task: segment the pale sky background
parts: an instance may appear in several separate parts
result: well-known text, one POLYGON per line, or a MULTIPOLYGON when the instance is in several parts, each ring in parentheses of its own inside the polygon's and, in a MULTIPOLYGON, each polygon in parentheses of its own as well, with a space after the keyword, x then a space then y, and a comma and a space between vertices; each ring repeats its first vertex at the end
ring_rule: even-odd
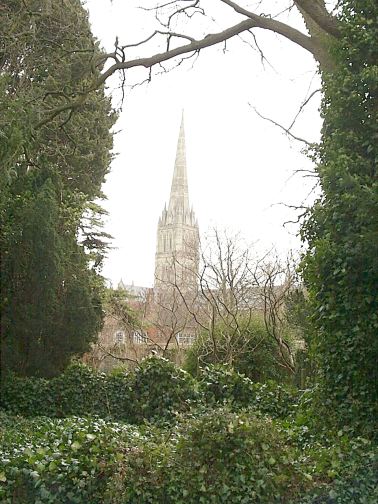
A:
MULTIPOLYGON (((153 282, 157 222, 169 194, 181 114, 184 108, 190 200, 198 218, 201 234, 214 227, 240 233, 258 249, 264 250, 274 245, 281 251, 300 248, 297 225, 284 226, 284 221, 295 220, 298 211, 291 210, 280 204, 300 205, 313 199, 314 193, 308 197, 315 182, 315 178, 304 178, 295 171, 311 169, 312 164, 301 151, 303 144, 289 139, 280 129, 258 117, 251 106, 285 126, 289 125, 304 99, 320 85, 314 60, 306 51, 277 35, 260 30, 256 32, 259 44, 271 65, 262 66, 259 53, 239 38, 228 41, 226 53, 221 45, 203 50, 196 61, 190 60, 170 72, 154 76, 149 84, 131 87, 148 76, 148 70, 136 69, 128 71, 125 98, 122 111, 115 128, 115 158, 103 189, 108 199, 104 205, 109 212, 105 230, 114 236, 113 247, 105 262, 103 274, 116 285, 121 278, 128 284, 151 286, 153 282)), ((116 34, 121 44, 133 43, 144 39, 158 27, 153 13, 138 9, 138 5, 155 6, 157 0, 86 0, 93 32, 107 51, 113 51, 116 34)), ((209 14, 207 18, 195 16, 190 23, 174 28, 200 38, 202 34, 217 32, 243 19, 217 0, 208 0, 204 3, 209 14)), ((321 96, 317 93, 297 122, 293 132, 310 141, 318 141, 321 124, 318 109, 321 96)), ((130 58, 162 52, 163 46, 151 40, 145 48, 139 47, 130 52, 130 58)), ((267 1, 265 12, 279 12, 290 4, 285 0, 267 1)), ((115 106, 119 106, 119 75, 108 84, 115 106)), ((300 18, 294 11, 279 18, 303 30, 300 18)), ((242 39, 252 41, 252 37, 247 34, 242 39)), ((244 1, 243 6, 254 6, 244 1)))

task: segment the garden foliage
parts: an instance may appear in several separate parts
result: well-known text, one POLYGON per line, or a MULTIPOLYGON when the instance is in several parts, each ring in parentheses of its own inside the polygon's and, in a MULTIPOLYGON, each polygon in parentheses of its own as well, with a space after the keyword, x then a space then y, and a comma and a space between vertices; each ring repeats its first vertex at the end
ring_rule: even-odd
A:
POLYGON ((226 407, 180 419, 175 429, 157 439, 153 445, 149 440, 137 446, 119 466, 118 472, 110 482, 108 494, 112 503, 158 504, 163 502, 175 504, 220 503, 262 503, 287 502, 289 496, 299 495, 299 490, 307 485, 307 479, 295 463, 295 449, 285 444, 284 439, 269 419, 244 413, 232 413, 226 407))
POLYGON ((112 128, 116 117, 103 85, 82 103, 44 124, 44 120, 53 109, 61 107, 65 99, 81 93, 101 71, 95 63, 101 56, 99 45, 91 33, 88 14, 80 1, 9 0, 2 3, 0 10, 1 39, 0 44, 0 161, 2 172, 0 183, 0 207, 1 291, 0 296, 1 318, 0 361, 2 374, 11 369, 20 375, 49 377, 59 374, 67 365, 73 355, 80 355, 89 349, 101 326, 103 314, 101 304, 103 281, 99 272, 109 236, 101 230, 103 211, 97 203, 102 196, 101 187, 112 158, 112 128))
POLYGON ((237 371, 255 381, 262 382, 272 379, 279 381, 284 381, 288 379, 289 373, 280 363, 280 354, 277 344, 268 333, 262 316, 257 314, 247 317, 245 314, 237 317, 237 323, 233 320, 228 325, 223 321, 218 321, 214 326, 211 333, 202 331, 193 345, 188 350, 186 354, 184 368, 194 376, 198 374, 203 367, 212 364, 229 364, 237 371), (237 328, 233 327, 234 322, 237 328))
POLYGON ((1 453, 0 460, 0 502, 4 504, 58 504, 69 503, 73 504, 96 503, 100 504, 108 481, 120 460, 124 455, 123 446, 135 444, 131 439, 139 438, 139 433, 133 427, 98 419, 84 419, 76 417, 61 419, 40 418, 26 421, 18 418, 0 415, 2 426, 0 430, 1 453))
POLYGON ((253 382, 248 378, 226 365, 216 365, 212 366, 208 366, 200 370, 197 378, 199 382, 199 389, 203 396, 204 402, 209 405, 214 404, 218 405, 227 404, 233 409, 247 408, 253 408, 257 411, 269 415, 273 418, 283 418, 289 416, 294 410, 299 394, 295 389, 269 381, 262 383, 253 382))
POLYGON ((62 375, 51 380, 11 377, 2 390, 1 405, 8 413, 0 413, 0 502, 7 504, 73 504, 198 503, 238 502, 243 503, 341 503, 346 496, 356 497, 355 502, 373 504, 376 490, 377 451, 367 439, 351 439, 347 430, 331 433, 315 431, 307 410, 314 400, 310 392, 299 394, 272 382, 259 384, 224 366, 209 366, 195 379, 165 359, 154 357, 144 360, 134 371, 117 373, 107 376, 76 364, 62 375))
POLYGON ((10 413, 26 416, 41 416, 58 417, 96 415, 102 418, 111 418, 136 423, 154 419, 168 419, 178 412, 187 410, 190 404, 197 396, 194 381, 190 375, 165 359, 152 357, 144 360, 133 372, 122 372, 108 375, 94 371, 82 364, 74 364, 58 377, 48 380, 41 378, 23 378, 12 376, 7 380, 2 389, 0 405, 10 413))
POLYGON ((0 402, 0 406, 12 414, 27 416, 41 416, 58 417, 96 415, 102 418, 111 418, 134 423, 142 423, 146 420, 162 420, 167 421, 178 413, 187 411, 193 406, 200 404, 212 406, 228 405, 234 410, 249 407, 278 419, 286 417, 293 411, 299 393, 288 387, 280 385, 272 381, 262 384, 254 383, 248 378, 225 365, 209 366, 200 371, 199 376, 195 379, 169 361, 159 357, 145 358, 133 371, 116 373, 109 375, 97 372, 81 364, 74 364, 61 375, 49 380, 41 378, 23 378, 12 376, 3 384, 0 402))
POLYGON ((376 426, 378 387, 378 255, 377 251, 378 235, 378 118, 377 114, 378 78, 378 3, 374 0, 343 0, 338 2, 341 37, 331 50, 335 65, 332 75, 323 71, 324 91, 322 110, 324 121, 322 140, 318 154, 318 173, 322 192, 301 231, 309 246, 303 265, 312 307, 314 324, 313 349, 319 368, 319 398, 316 408, 323 422, 326 416, 335 424, 352 427, 359 433, 371 434, 376 426))
POLYGON ((365 439, 352 440, 343 434, 337 438, 312 439, 304 425, 281 423, 249 411, 233 412, 225 406, 192 411, 159 428, 151 424, 137 427, 95 418, 72 417, 64 419, 39 418, 27 419, 0 414, 0 502, 7 504, 79 504, 190 503, 242 503, 343 504, 349 503, 372 504, 377 503, 378 465, 378 451, 365 439))

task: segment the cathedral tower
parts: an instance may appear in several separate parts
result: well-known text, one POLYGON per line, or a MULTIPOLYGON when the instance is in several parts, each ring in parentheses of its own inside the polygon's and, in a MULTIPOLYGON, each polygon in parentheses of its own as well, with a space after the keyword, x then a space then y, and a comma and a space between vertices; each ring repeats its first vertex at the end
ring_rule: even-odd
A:
POLYGON ((166 204, 158 222, 155 264, 155 289, 160 289, 171 286, 177 285, 184 290, 191 290, 196 289, 197 282, 199 245, 199 232, 198 223, 193 210, 190 206, 189 201, 186 161, 184 121, 183 115, 180 128, 168 209, 166 204))

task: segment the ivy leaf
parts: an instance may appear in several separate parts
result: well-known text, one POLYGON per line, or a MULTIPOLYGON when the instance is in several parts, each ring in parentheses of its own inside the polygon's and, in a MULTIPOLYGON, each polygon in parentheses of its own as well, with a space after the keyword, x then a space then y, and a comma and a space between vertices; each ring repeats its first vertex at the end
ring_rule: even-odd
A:
POLYGON ((71 444, 71 449, 74 451, 76 451, 80 449, 81 448, 81 444, 77 441, 76 441, 71 444))

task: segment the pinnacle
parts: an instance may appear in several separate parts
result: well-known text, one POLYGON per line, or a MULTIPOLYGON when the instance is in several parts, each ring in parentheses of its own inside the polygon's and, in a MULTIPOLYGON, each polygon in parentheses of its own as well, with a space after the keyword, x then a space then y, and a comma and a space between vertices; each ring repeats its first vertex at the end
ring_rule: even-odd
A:
POLYGON ((177 147, 175 163, 169 203, 169 211, 175 213, 178 211, 184 212, 189 210, 189 200, 187 176, 186 159, 185 137, 184 120, 183 110, 182 112, 182 116, 177 147))

